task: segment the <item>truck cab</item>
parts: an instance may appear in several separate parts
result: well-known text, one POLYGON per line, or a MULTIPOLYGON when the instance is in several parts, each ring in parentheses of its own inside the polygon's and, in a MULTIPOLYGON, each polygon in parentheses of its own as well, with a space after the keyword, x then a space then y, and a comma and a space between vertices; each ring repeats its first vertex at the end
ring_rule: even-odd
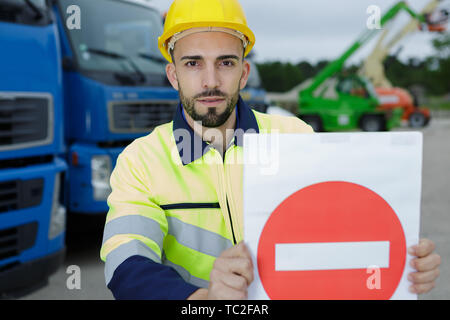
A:
POLYGON ((63 118, 62 73, 58 67, 61 62, 59 50, 57 29, 46 3, 38 0, 22 1, 4 0, 1 5, 0 24, 0 228, 0 298, 18 297, 35 288, 45 285, 49 276, 60 266, 64 258, 65 250, 64 238, 66 211, 60 195, 67 166, 63 158, 58 156, 64 151, 63 132, 63 118))
POLYGON ((162 33, 161 14, 142 1, 106 0, 80 0, 76 2, 77 10, 71 11, 74 2, 69 0, 53 0, 53 9, 60 33, 64 86, 65 140, 68 149, 65 155, 69 168, 66 180, 67 186, 65 200, 70 214, 93 215, 108 212, 107 198, 110 193, 109 178, 118 156, 128 144, 135 139, 148 134, 157 126, 171 121, 178 102, 178 92, 171 87, 165 75, 165 61, 157 48, 157 37, 162 33), (81 23, 71 25, 77 14, 81 16, 81 23), (108 7, 107 14, 103 11, 108 7))

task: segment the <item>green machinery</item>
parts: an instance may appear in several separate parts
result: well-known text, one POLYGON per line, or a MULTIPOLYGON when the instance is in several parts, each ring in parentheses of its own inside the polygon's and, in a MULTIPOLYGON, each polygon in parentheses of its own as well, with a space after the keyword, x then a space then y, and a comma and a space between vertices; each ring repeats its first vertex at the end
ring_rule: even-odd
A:
POLYGON ((384 25, 396 17, 398 13, 405 11, 414 18, 420 21, 420 23, 430 25, 428 17, 415 12, 403 1, 399 1, 380 18, 380 28, 367 29, 348 50, 335 60, 331 62, 319 73, 312 79, 308 80, 300 87, 299 98, 299 111, 298 116, 313 127, 315 131, 335 131, 350 130, 359 128, 365 131, 380 131, 389 130, 399 125, 403 111, 399 108, 388 110, 381 110, 379 101, 373 85, 364 77, 354 74, 343 74, 344 63, 359 49, 376 35, 384 25))

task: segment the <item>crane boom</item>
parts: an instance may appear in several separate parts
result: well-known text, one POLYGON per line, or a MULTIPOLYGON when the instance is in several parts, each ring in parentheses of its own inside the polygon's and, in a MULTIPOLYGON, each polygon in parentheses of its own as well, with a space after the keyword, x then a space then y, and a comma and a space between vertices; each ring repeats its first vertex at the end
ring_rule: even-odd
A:
MULTIPOLYGON (((386 78, 384 70, 383 62, 389 54, 390 50, 400 41, 405 37, 417 30, 418 30, 419 22, 416 18, 412 18, 387 44, 384 44, 384 40, 390 31, 388 28, 384 29, 383 33, 369 56, 364 62, 363 65, 359 71, 359 74, 365 77, 371 81, 375 87, 383 87, 387 88, 391 87, 390 81, 386 78)), ((421 15, 429 14, 435 11, 441 1, 442 0, 432 0, 421 10, 421 15)))
MULTIPOLYGON (((312 96, 315 90, 321 86, 325 81, 340 71, 341 71, 346 61, 359 49, 374 37, 380 30, 375 28, 373 29, 369 29, 362 34, 340 57, 330 63, 315 77, 310 85, 300 92, 301 95, 308 95, 312 96)), ((382 27, 391 20, 396 17, 398 13, 405 11, 414 18, 424 23, 426 22, 424 15, 418 14, 409 7, 405 1, 400 1, 392 7, 381 17, 380 26, 382 27)))

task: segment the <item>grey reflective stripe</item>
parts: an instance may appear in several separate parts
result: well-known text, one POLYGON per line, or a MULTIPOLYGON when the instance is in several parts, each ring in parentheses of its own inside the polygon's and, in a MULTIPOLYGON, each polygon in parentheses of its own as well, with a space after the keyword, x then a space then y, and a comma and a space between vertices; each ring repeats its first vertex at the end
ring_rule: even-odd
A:
POLYGON ((124 234, 130 234, 141 235, 154 241, 157 243, 161 251, 163 250, 164 233, 162 231, 159 223, 152 219, 139 215, 128 215, 119 217, 110 221, 105 225, 103 237, 103 244, 109 239, 115 235, 124 234))
POLYGON ((149 248, 142 242, 138 240, 133 240, 121 245, 112 251, 106 256, 105 269, 105 279, 106 285, 108 285, 113 276, 114 272, 118 266, 128 258, 135 255, 143 256, 148 258, 156 262, 161 263, 161 259, 154 251, 149 248))
POLYGON ((171 267, 175 269, 180 276, 187 282, 198 287, 204 288, 208 288, 209 284, 209 281, 196 277, 192 275, 185 269, 181 266, 174 263, 168 260, 163 260, 163 264, 171 267))
POLYGON ((231 241, 218 234, 184 222, 176 218, 167 216, 168 226, 169 224, 168 233, 176 238, 177 242, 185 246, 205 254, 217 257, 225 250, 233 246, 231 241))

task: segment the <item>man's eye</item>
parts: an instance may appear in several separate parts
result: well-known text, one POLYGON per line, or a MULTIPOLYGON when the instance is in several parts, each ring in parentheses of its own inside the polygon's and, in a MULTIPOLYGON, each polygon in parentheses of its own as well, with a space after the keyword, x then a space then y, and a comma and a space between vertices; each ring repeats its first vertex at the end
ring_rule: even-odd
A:
POLYGON ((228 61, 226 60, 221 63, 225 66, 234 66, 234 62, 232 61, 228 61))
POLYGON ((196 61, 188 61, 186 64, 186 66, 191 67, 197 66, 198 64, 198 62, 196 61))

